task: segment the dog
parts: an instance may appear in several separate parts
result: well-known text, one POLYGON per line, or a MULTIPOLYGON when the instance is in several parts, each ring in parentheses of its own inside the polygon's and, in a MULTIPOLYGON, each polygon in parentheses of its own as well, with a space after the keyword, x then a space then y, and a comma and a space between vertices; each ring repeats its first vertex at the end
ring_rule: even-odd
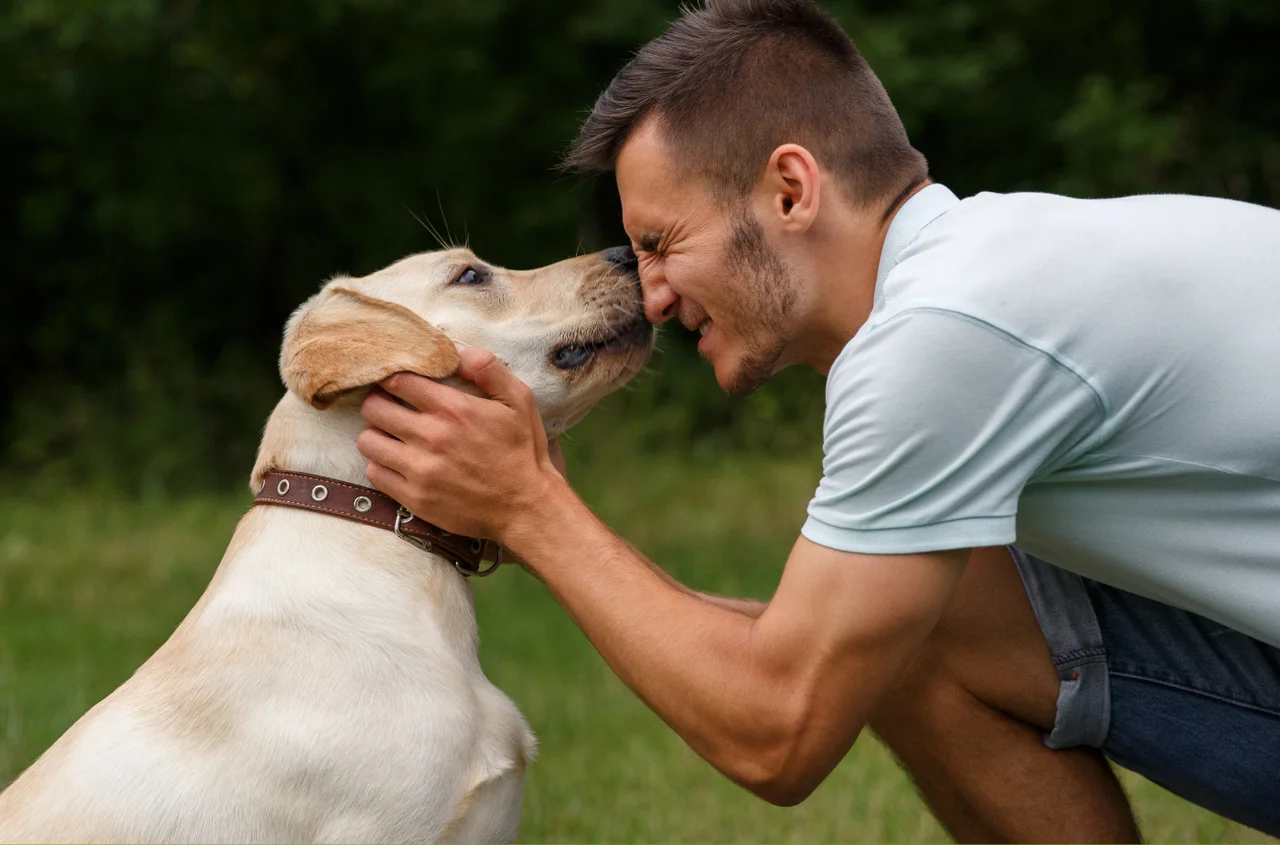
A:
MULTIPOLYGON (((438 546, 430 553, 389 531, 323 513, 266 503, 243 516, 207 590, 166 643, 125 683, 86 713, 0 796, 0 842, 510 842, 518 836, 525 769, 536 751, 533 735, 514 703, 487 680, 477 660, 478 639, 470 583, 438 546)), ((549 435, 554 436, 580 420, 599 399, 637 375, 653 350, 653 330, 644 318, 634 254, 622 247, 521 273, 491 266, 464 248, 413 255, 366 277, 336 277, 297 310, 287 323, 279 364, 286 392, 266 424, 250 484, 262 503, 266 477, 281 470, 325 478, 336 492, 369 485, 355 439, 363 428, 359 404, 373 384, 406 370, 476 391, 456 377, 457 342, 488 348, 533 390, 549 435)))

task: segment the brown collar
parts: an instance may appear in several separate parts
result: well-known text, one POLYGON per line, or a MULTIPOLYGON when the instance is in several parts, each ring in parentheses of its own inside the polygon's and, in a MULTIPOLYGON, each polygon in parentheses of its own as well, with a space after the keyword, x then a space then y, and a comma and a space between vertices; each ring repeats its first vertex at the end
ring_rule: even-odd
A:
POLYGON ((449 533, 416 517, 392 498, 374 489, 306 473, 273 470, 266 473, 253 504, 295 507, 340 517, 394 532, 399 537, 424 551, 436 553, 451 561, 457 570, 464 576, 492 574, 501 562, 502 547, 494 542, 495 562, 488 568, 482 568, 484 552, 491 542, 449 533))

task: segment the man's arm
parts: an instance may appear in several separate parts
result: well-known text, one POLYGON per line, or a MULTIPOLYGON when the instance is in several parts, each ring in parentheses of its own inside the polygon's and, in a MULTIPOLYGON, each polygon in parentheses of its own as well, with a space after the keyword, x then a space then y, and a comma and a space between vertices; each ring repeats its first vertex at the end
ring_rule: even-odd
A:
POLYGON ((694 590, 681 583, 655 563, 647 558, 631 544, 614 535, 617 541, 625 544, 631 555, 645 564, 667 585, 685 594, 724 609, 756 619, 763 613, 768 603, 755 600, 707 593, 694 590))
POLYGON ((894 556, 865 556, 831 550, 801 538, 794 547, 773 600, 755 617, 710 602, 662 577, 636 550, 609 531, 565 485, 543 497, 544 505, 517 522, 507 539, 542 579, 619 677, 696 751, 733 780, 773 803, 792 804, 802 800, 827 776, 856 739, 874 703, 935 624, 957 581, 968 552, 894 556))
POLYGON ((497 537, 543 579, 617 674, 697 752, 732 779, 774 803, 789 804, 802 799, 830 772, 857 736, 877 698, 934 625, 958 580, 967 552, 871 557, 832 550, 800 538, 791 554, 774 597, 757 618, 720 606, 676 585, 596 518, 554 468, 531 394, 487 353, 464 349, 461 371, 497 401, 480 399, 420 378, 398 374, 384 387, 414 407, 408 408, 375 393, 365 402, 364 415, 375 427, 359 437, 371 482, 424 517, 455 533, 497 537))
POLYGON ((714 594, 690 590, 672 579, 672 583, 691 593, 700 599, 721 608, 756 619, 760 617, 768 606, 768 603, 750 599, 714 594))

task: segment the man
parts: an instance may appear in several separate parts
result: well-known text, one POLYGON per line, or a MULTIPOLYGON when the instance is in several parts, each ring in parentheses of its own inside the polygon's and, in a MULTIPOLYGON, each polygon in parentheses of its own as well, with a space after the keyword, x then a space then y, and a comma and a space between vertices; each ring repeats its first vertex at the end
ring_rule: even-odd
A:
POLYGON ((371 482, 446 530, 498 538, 542 578, 619 676, 705 759, 735 781, 775 804, 803 801, 869 725, 895 750, 942 821, 958 840, 1128 841, 1138 837, 1132 815, 1104 755, 1219 813, 1280 834, 1280 229, 1280 212, 1228 201, 1176 196, 1085 201, 1035 194, 958 198, 929 178, 881 85, 841 29, 809 0, 710 0, 639 51, 598 101, 568 159, 577 167, 615 171, 649 317, 702 332, 699 348, 726 391, 745 393, 784 367, 803 363, 828 376, 824 474, 774 596, 766 605, 697 594, 678 585, 595 518, 556 470, 528 390, 485 351, 464 350, 462 372, 493 398, 488 402, 403 373, 384 385, 412 409, 375 392, 363 408, 371 428, 359 439, 371 482))

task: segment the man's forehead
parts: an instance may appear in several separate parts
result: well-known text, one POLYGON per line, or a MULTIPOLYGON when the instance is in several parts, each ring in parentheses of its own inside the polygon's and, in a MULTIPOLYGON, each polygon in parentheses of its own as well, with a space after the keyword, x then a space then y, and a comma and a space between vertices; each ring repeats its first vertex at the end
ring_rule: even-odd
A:
POLYGON ((670 213, 668 205, 651 197, 625 190, 620 183, 619 192, 622 202, 622 223, 628 234, 638 243, 648 234, 659 234, 667 224, 666 218, 670 213))
POLYGON ((645 234, 659 231, 668 224, 668 220, 695 198, 690 194, 696 190, 677 164, 656 120, 651 119, 643 122, 624 143, 615 164, 615 174, 623 209, 623 223, 629 233, 638 240, 645 234))
POLYGON ((670 179, 671 161, 670 151, 651 121, 646 121, 632 133, 620 149, 615 165, 615 173, 620 191, 624 196, 633 195, 644 196, 663 189, 670 179))

